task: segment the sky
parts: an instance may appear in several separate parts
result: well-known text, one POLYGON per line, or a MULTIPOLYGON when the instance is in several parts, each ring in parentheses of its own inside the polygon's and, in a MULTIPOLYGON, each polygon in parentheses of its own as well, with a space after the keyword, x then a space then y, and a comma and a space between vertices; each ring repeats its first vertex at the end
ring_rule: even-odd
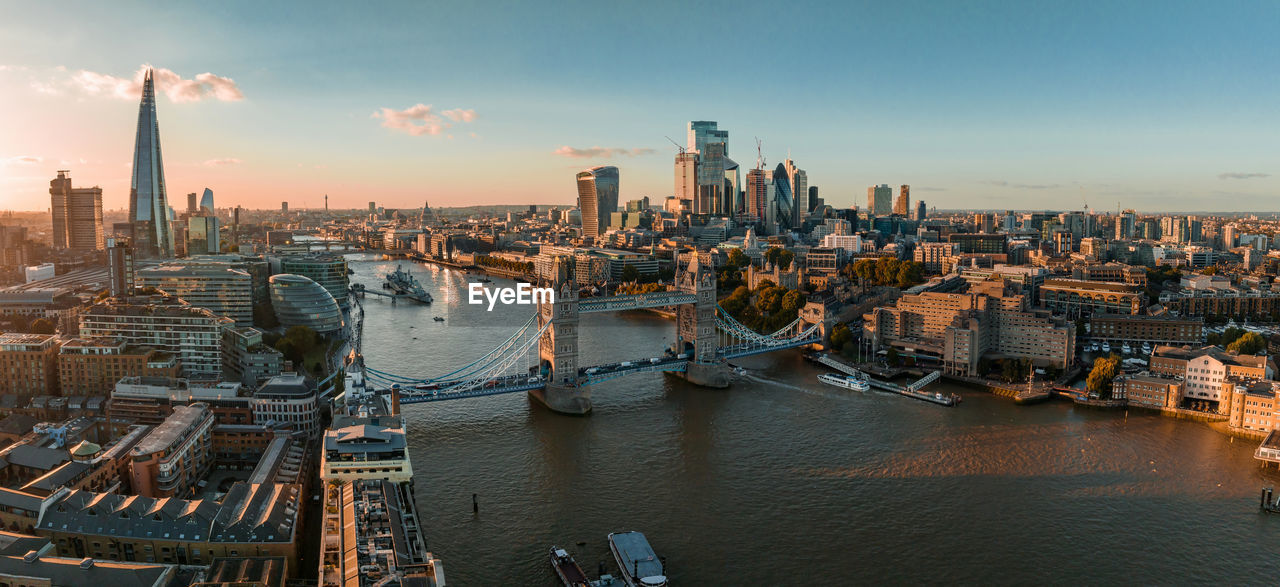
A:
POLYGON ((127 208, 142 67, 157 68, 159 121, 170 204, 184 208, 186 193, 213 189, 218 206, 317 208, 365 207, 370 200, 387 207, 574 203, 576 171, 604 163, 620 167, 621 200, 672 194, 674 141, 684 144, 688 120, 714 120, 729 131, 729 154, 745 170, 755 165, 757 137, 768 168, 790 156, 832 206, 866 205, 866 186, 911 184, 913 196, 941 209, 1137 209, 1141 211, 1280 211, 1280 132, 1280 2, 847 1, 843 2, 600 2, 466 1, 337 3, 231 2, 0 2, 0 210, 47 210, 49 180, 67 168, 77 186, 101 185, 106 209, 127 208))

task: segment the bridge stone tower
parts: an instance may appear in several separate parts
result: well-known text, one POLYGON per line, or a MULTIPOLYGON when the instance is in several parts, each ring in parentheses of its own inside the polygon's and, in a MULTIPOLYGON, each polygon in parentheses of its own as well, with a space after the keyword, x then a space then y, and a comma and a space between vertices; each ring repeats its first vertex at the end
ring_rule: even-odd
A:
POLYGON ((539 352, 540 362, 547 379, 546 388, 529 391, 531 395, 554 411, 569 414, 585 414, 591 411, 590 387, 579 385, 578 364, 578 335, 579 317, 577 288, 571 275, 553 284, 556 292, 554 302, 538 302, 538 327, 551 323, 539 340, 539 352))
POLYGON ((688 264, 678 275, 676 285, 680 291, 694 295, 697 299, 691 304, 682 304, 677 307, 678 345, 677 352, 690 352, 690 361, 684 377, 689 381, 698 385, 721 388, 729 387, 729 377, 726 368, 717 358, 718 344, 715 317, 717 302, 715 273, 711 268, 702 266, 695 251, 688 264))

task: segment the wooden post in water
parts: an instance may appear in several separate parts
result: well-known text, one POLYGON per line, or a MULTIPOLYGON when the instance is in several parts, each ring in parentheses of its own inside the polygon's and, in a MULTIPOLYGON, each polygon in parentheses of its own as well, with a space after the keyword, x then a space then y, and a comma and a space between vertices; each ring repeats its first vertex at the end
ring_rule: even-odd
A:
POLYGON ((473 493, 473 513, 478 513, 478 495, 475 493, 473 493))

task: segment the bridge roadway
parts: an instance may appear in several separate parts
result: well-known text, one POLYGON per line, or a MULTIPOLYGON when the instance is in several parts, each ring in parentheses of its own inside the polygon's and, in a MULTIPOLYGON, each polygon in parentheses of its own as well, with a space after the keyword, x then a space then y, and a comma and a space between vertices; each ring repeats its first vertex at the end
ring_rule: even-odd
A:
POLYGON ((696 303, 696 298, 695 294, 678 291, 663 291, 643 294, 592 298, 579 298, 578 307, 579 313, 589 313, 618 311, 653 308, 696 303))
MULTIPOLYGON (((450 383, 406 386, 400 387, 400 400, 401 404, 420 403, 478 397, 528 391, 545 387, 547 380, 539 375, 522 374, 497 377, 486 382, 480 387, 463 391, 449 391, 450 383)), ((687 369, 688 359, 677 356, 666 356, 656 358, 648 358, 579 369, 579 385, 591 385, 633 373, 662 371, 671 372, 682 372, 687 369)))

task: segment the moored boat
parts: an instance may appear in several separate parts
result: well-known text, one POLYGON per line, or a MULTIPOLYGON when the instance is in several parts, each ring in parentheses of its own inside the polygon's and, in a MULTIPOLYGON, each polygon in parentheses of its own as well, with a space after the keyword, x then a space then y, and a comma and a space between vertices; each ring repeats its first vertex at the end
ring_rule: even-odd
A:
POLYGON ((637 531, 628 531, 608 534, 610 548, 621 571, 621 575, 629 587, 663 587, 668 585, 663 563, 657 556, 644 535, 637 531))
POLYGON ((591 584, 586 575, 576 561, 566 550, 553 546, 550 552, 550 560, 553 568, 565 587, 589 587, 591 584))
POLYGON ((818 376, 818 380, 826 384, 853 390, 856 391, 869 391, 870 385, 864 376, 860 377, 851 375, 822 374, 818 376))

